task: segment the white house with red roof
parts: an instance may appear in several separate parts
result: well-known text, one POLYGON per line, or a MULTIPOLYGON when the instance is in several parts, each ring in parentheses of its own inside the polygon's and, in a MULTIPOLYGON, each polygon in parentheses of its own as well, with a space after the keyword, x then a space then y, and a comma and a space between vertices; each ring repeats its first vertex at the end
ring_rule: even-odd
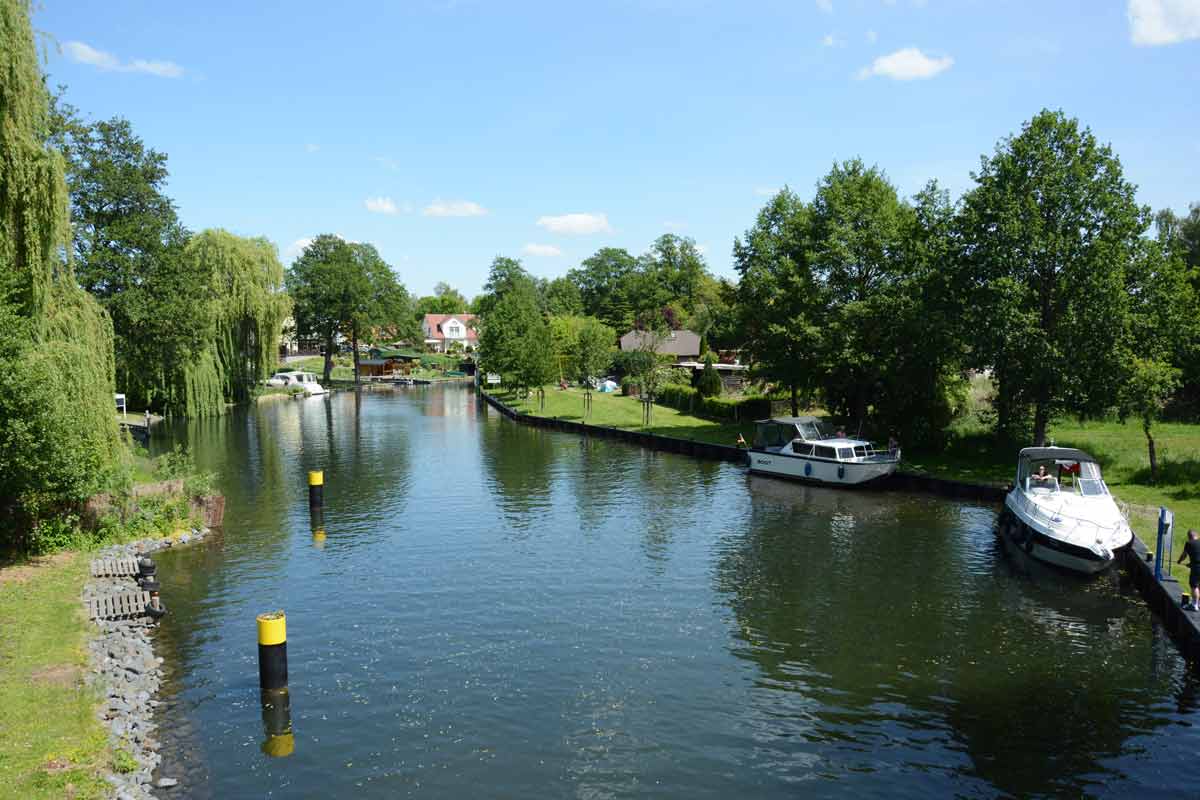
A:
POLYGON ((447 352, 450 346, 456 342, 466 350, 473 350, 477 348, 478 342, 477 334, 473 326, 476 314, 425 314, 422 323, 425 344, 437 352, 447 352))

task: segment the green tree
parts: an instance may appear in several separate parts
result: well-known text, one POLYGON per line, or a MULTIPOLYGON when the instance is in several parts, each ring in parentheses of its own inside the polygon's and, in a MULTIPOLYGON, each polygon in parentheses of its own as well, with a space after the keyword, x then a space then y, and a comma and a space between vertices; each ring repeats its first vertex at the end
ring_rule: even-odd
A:
POLYGON ((886 347, 885 339, 892 323, 896 285, 901 279, 904 264, 902 254, 905 233, 913 214, 878 167, 866 167, 861 160, 856 159, 835 165, 818 186, 810 217, 810 256, 813 273, 823 285, 828 302, 827 330, 824 339, 825 374, 824 385, 826 404, 833 410, 861 423, 867 417, 871 401, 878 398, 884 371, 890 366, 878 356, 886 347))
POLYGON ((654 241, 650 249, 641 259, 640 304, 635 303, 635 310, 640 311, 652 310, 677 302, 682 310, 689 314, 694 312, 706 283, 713 280, 693 239, 672 234, 664 234, 654 241))
POLYGON ((434 286, 434 294, 430 296, 425 296, 418 299, 415 310, 418 321, 426 314, 457 314, 466 313, 468 309, 468 304, 464 296, 458 291, 444 282, 440 282, 434 286))
POLYGON ((202 334, 210 286, 183 262, 183 249, 189 234, 179 222, 173 202, 163 192, 168 176, 166 155, 146 146, 127 120, 119 118, 87 124, 61 96, 53 99, 51 140, 65 153, 71 205, 74 263, 78 281, 108 310, 114 326, 116 385, 133 404, 159 408, 166 403, 171 375, 194 358, 203 345, 202 334))
POLYGON ((825 308, 824 288, 815 278, 809 261, 810 221, 807 206, 786 187, 767 202, 757 215, 755 224, 734 242, 734 260, 740 279, 736 292, 736 315, 746 348, 752 358, 754 374, 787 387, 790 391, 792 414, 799 414, 799 395, 807 397, 818 387, 821 376, 822 337, 825 308))
POLYGON ((522 391, 540 387, 554 378, 555 366, 551 336, 540 307, 540 297, 534 282, 515 260, 498 257, 494 261, 485 293, 479 338, 481 367, 504 376, 505 383, 522 391))
POLYGON ((579 287, 584 314, 598 318, 603 323, 620 332, 628 331, 632 327, 634 317, 632 291, 633 279, 638 269, 638 260, 627 251, 620 248, 602 248, 581 263, 580 267, 569 272, 567 277, 579 287))
POLYGON ((419 332, 406 289, 397 279, 392 269, 382 258, 373 244, 355 243, 350 245, 353 267, 347 274, 353 311, 346 323, 352 349, 355 384, 360 381, 360 338, 367 334, 373 336, 378 329, 387 327, 396 335, 414 342, 419 332))
POLYGON ((585 416, 590 414, 592 380, 602 376, 612 360, 614 345, 617 337, 615 331, 595 318, 586 318, 577 333, 575 355, 575 373, 577 379, 584 388, 585 396, 585 416))
POLYGON ((286 276, 287 291, 294 304, 293 314, 298 332, 302 335, 315 337, 322 341, 325 355, 323 378, 327 383, 330 379, 338 337, 346 328, 362 301, 362 295, 370 290, 365 280, 358 280, 355 255, 351 246, 337 235, 323 234, 314 239, 293 263, 286 276))
POLYGON ((583 315, 584 311, 581 294, 578 286, 567 277, 563 276, 549 281, 545 286, 543 292, 547 312, 552 316, 565 316, 578 317, 583 315))
POLYGON ((0 0, 0 421, 0 545, 37 549, 43 524, 75 509, 86 497, 104 487, 116 468, 121 451, 113 408, 113 341, 110 319, 93 298, 79 288, 69 263, 62 256, 70 247, 70 216, 62 155, 44 145, 50 135, 49 102, 36 51, 27 0, 0 0))
POLYGON ((226 404, 247 401, 277 363, 282 324, 291 309, 291 301, 284 291, 284 272, 274 245, 266 239, 241 237, 220 229, 202 231, 190 239, 183 252, 183 268, 203 282, 209 298, 203 305, 201 345, 189 360, 164 370, 162 378, 168 411, 199 416, 224 413, 226 404))
POLYGON ((1177 387, 1180 371, 1161 361, 1150 359, 1134 358, 1126 381, 1121 390, 1119 407, 1122 418, 1134 416, 1140 419, 1147 440, 1151 482, 1156 483, 1158 470, 1155 442, 1152 435, 1152 424, 1157 420, 1171 395, 1177 387))
POLYGON ((1004 139, 973 177, 977 185, 965 197, 961 223, 968 275, 974 287, 973 355, 978 365, 994 367, 998 391, 998 415, 1001 428, 1011 431, 1027 407, 1033 408, 1033 441, 1043 444, 1049 419, 1057 412, 1096 413, 1112 402, 1121 382, 1128 356, 1122 346, 1128 319, 1125 273, 1149 221, 1148 211, 1135 203, 1135 187, 1125 180, 1119 160, 1109 146, 1098 143, 1091 131, 1060 112, 1043 111, 1023 126, 1019 135, 1004 139))
POLYGON ((704 367, 697 381, 696 387, 701 396, 706 397, 717 397, 722 393, 723 385, 720 376, 715 368, 711 354, 705 356, 704 363, 704 367))

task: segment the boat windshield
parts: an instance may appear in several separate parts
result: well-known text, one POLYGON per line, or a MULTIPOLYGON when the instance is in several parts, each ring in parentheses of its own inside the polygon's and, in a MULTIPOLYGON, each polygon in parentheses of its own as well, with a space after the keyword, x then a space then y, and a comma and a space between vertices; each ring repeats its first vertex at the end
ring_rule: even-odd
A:
POLYGON ((812 441, 817 441, 825 439, 832 438, 832 433, 826 425, 817 419, 810 422, 802 422, 797 424, 800 434, 805 440, 812 441))

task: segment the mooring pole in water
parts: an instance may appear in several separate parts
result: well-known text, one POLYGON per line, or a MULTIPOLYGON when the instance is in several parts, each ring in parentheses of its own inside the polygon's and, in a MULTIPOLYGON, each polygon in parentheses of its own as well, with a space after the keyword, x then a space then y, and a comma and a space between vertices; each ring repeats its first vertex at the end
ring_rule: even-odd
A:
POLYGON ((260 687, 265 690, 273 690, 286 689, 288 682, 286 634, 286 616, 282 610, 257 615, 258 652, 260 679, 260 687))
POLYGON ((294 752, 295 746, 290 709, 290 696, 287 688, 279 690, 262 689, 260 695, 265 736, 261 749, 264 754, 273 757, 288 757, 294 752))
POLYGON ((326 534, 323 517, 323 509, 316 507, 310 507, 310 523, 314 547, 323 548, 326 538, 326 534))
POLYGON ((310 508, 318 509, 323 507, 323 471, 318 470, 308 472, 309 500, 310 508))

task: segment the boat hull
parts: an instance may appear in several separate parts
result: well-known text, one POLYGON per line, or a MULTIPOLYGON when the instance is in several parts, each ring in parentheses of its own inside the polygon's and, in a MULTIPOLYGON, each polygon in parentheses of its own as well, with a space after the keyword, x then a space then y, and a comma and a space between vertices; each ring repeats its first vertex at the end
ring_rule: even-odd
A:
POLYGON ((1045 563, 1085 575, 1094 575, 1109 569, 1116 562, 1116 553, 1111 551, 1106 558, 1089 549, 1061 541, 1032 526, 1015 514, 1007 506, 1000 522, 1000 533, 1029 556, 1045 563))
POLYGON ((897 459, 855 462, 842 462, 760 451, 749 452, 749 470, 753 473, 833 486, 852 486, 865 484, 893 474, 899 464, 897 459))

